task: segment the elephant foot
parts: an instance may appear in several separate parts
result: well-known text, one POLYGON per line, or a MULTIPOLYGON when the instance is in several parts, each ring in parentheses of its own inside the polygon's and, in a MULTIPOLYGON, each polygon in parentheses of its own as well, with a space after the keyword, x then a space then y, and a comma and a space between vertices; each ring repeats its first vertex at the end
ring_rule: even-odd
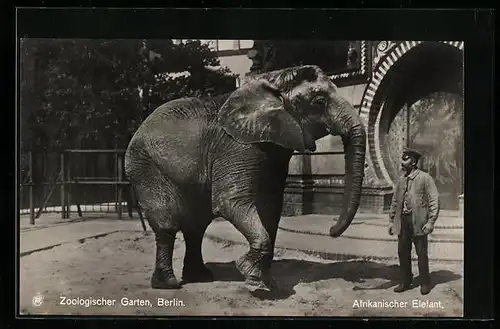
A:
POLYGON ((270 276, 266 278, 250 277, 245 279, 245 285, 247 289, 251 291, 262 290, 271 292, 278 291, 278 288, 276 283, 274 279, 270 276))
POLYGON ((212 272, 203 264, 199 265, 201 266, 191 267, 192 266, 187 267, 185 266, 183 270, 182 279, 182 283, 208 282, 210 282, 214 281, 214 276, 212 272))
POLYGON ((151 279, 151 287, 154 289, 179 289, 181 286, 179 282, 176 278, 172 271, 163 271, 159 269, 155 269, 151 279))
POLYGON ((259 268, 259 262, 253 262, 248 259, 247 255, 244 255, 235 262, 235 265, 238 270, 245 278, 245 286, 251 291, 260 290, 273 291, 277 291, 277 285, 275 281, 271 275, 270 276, 269 270, 264 271, 259 268))

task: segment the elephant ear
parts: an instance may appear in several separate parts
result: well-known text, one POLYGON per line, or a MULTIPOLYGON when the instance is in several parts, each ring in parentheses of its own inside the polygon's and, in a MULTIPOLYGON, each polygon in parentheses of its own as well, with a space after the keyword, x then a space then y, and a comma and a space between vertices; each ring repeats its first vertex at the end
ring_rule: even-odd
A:
POLYGON ((298 122, 285 108, 284 100, 278 88, 266 80, 257 80, 246 84, 234 91, 222 106, 218 118, 219 122, 224 130, 231 136, 238 141, 246 144, 251 143, 270 142, 286 148, 301 151, 305 151, 305 146, 302 128, 298 122))

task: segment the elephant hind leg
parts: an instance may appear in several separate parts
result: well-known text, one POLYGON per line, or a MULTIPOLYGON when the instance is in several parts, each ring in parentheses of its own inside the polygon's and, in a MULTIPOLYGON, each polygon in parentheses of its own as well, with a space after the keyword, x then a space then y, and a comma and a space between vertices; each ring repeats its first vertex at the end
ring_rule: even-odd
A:
POLYGON ((202 242, 204 233, 206 229, 206 225, 205 227, 195 229, 183 230, 183 233, 186 246, 182 276, 183 283, 194 282, 210 282, 214 280, 213 274, 204 264, 202 253, 202 242))
POLYGON ((155 269, 151 279, 151 287, 155 289, 176 289, 180 288, 180 283, 175 276, 172 264, 173 252, 176 232, 172 230, 162 230, 158 233, 156 233, 156 260, 155 269))
POLYGON ((152 288, 157 289, 175 289, 180 288, 180 283, 175 277, 172 264, 175 239, 179 230, 180 208, 180 200, 175 185, 166 178, 157 170, 151 169, 144 175, 136 186, 137 196, 146 218, 154 233, 156 238, 156 254, 155 269, 151 281, 152 288))

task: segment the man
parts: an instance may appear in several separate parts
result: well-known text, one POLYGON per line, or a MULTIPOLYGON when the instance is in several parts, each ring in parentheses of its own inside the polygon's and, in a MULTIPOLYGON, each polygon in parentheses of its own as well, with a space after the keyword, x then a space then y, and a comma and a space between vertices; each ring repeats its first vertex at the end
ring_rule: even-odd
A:
POLYGON ((409 290, 413 280, 411 256, 412 242, 415 246, 418 262, 419 275, 421 283, 420 291, 422 295, 427 295, 431 289, 428 258, 428 234, 434 231, 434 226, 439 214, 439 195, 433 178, 427 173, 418 169, 418 162, 422 155, 418 151, 411 149, 404 149, 402 156, 402 167, 404 174, 396 184, 390 210, 390 220, 389 235, 398 234, 398 254, 400 266, 400 284, 393 290, 398 293, 409 290))

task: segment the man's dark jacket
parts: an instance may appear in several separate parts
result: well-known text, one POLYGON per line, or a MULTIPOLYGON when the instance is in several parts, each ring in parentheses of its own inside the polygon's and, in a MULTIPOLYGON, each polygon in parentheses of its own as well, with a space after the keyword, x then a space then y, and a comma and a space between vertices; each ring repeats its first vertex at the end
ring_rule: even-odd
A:
POLYGON ((439 194, 433 178, 426 172, 417 169, 407 177, 404 176, 400 178, 395 187, 390 210, 390 221, 393 225, 393 232, 399 236, 401 232, 401 219, 403 204, 403 196, 406 185, 406 179, 409 178, 408 197, 412 211, 412 222, 414 235, 425 235, 422 229, 425 224, 429 222, 434 224, 438 217, 440 208, 439 198, 439 194))

